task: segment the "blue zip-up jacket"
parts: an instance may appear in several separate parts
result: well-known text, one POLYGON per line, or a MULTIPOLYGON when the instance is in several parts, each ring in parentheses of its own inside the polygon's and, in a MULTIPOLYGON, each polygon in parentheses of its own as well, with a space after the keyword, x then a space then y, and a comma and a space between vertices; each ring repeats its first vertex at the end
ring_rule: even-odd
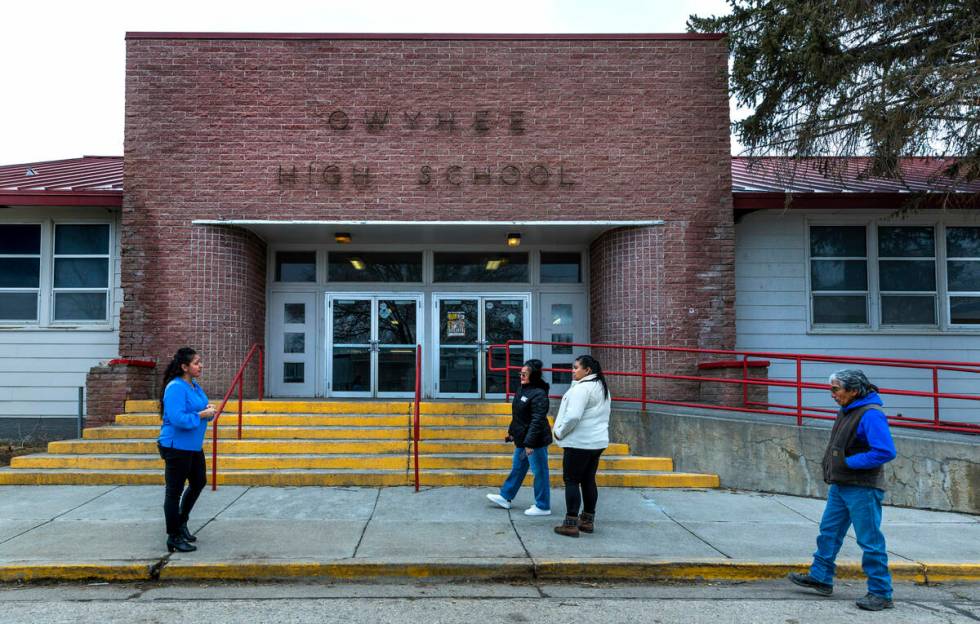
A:
MULTIPOLYGON (((867 443, 870 448, 867 452, 855 454, 845 458, 846 465, 852 469, 872 469, 882 465, 894 459, 897 455, 885 414, 881 410, 873 408, 867 410, 863 415, 857 428, 856 435, 859 440, 867 443)), ((884 405, 877 392, 872 392, 846 406, 843 411, 847 412, 865 405, 884 405)))
POLYGON ((198 414, 208 406, 208 398, 202 388, 194 380, 189 384, 181 378, 175 378, 166 386, 163 399, 163 420, 158 441, 161 446, 183 450, 194 451, 202 450, 204 437, 210 419, 201 419, 198 414))

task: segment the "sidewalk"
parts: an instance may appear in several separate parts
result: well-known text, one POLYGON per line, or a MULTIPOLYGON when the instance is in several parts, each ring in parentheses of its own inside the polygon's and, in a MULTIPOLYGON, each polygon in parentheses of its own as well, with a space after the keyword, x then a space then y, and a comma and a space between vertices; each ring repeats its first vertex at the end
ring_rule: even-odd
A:
MULTIPOLYGON (((488 488, 435 488, 416 493, 410 488, 225 487, 203 493, 192 515, 190 527, 199 537, 197 553, 167 555, 162 509, 163 486, 0 486, 0 581, 96 579, 100 580, 312 578, 447 577, 489 579, 686 579, 747 580, 775 578, 808 566, 824 501, 787 496, 713 490, 632 489, 601 488, 595 534, 574 539, 558 536, 552 530, 564 508, 562 489, 553 489, 554 516, 528 518, 521 511, 532 503, 530 487, 522 489, 511 512, 495 507, 485 499, 488 488)), ((895 579, 909 581, 980 580, 980 516, 887 507, 883 524, 895 579)), ((851 534, 840 555, 841 577, 860 578, 860 551, 851 534)))

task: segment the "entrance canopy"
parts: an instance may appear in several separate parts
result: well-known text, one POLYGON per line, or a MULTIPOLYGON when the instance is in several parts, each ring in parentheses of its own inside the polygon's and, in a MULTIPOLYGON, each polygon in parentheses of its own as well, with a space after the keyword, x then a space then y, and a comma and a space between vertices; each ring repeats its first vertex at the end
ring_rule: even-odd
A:
POLYGON ((517 233, 521 235, 521 244, 535 245, 546 244, 573 244, 586 245, 606 231, 618 228, 663 225, 663 220, 569 221, 319 221, 298 220, 294 221, 250 220, 195 220, 194 225, 216 225, 235 226, 250 230, 268 242, 320 244, 333 243, 337 233, 350 234, 352 244, 389 244, 395 241, 400 244, 506 244, 508 234, 517 233))

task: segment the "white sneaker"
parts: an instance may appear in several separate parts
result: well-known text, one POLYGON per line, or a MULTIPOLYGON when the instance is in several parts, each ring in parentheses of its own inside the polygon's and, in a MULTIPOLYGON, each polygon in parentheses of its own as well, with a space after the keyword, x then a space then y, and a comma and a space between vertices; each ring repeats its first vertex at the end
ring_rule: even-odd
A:
POLYGON ((551 515, 551 510, 543 510, 539 508, 535 505, 533 505, 524 511, 524 514, 530 516, 546 516, 551 515))
POLYGON ((504 509, 511 509, 511 503, 504 498, 498 494, 487 494, 486 498, 495 504, 504 509))

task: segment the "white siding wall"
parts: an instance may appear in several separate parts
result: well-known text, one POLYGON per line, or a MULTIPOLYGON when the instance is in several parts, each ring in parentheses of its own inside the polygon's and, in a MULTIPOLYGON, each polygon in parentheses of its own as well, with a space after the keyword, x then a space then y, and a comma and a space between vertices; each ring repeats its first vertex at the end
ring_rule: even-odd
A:
POLYGON ((0 210, 0 223, 48 220, 86 222, 99 219, 112 223, 112 291, 110 297, 111 312, 109 323, 96 326, 61 328, 0 324, 0 418, 18 417, 31 419, 76 417, 78 412, 78 388, 85 385, 86 375, 91 367, 118 356, 119 316, 123 299, 120 277, 119 213, 102 208, 55 208, 31 207, 0 210))
MULTIPOLYGON (((806 230, 808 217, 823 219, 834 214, 827 211, 807 215, 799 212, 761 211, 746 215, 736 226, 736 306, 737 350, 937 360, 980 361, 980 331, 893 333, 861 331, 811 331, 808 325, 806 230)), ((931 372, 894 368, 861 366, 877 386, 913 390, 931 390, 931 372)), ((907 397, 884 396, 888 413, 914 417, 933 418, 932 399, 907 397)), ((980 375, 940 372, 940 391, 980 395, 980 375)), ((940 403, 942 419, 980 423, 980 403, 945 399, 940 403)), ((803 376, 806 381, 826 383, 827 375, 844 365, 804 364, 803 376)), ((790 380, 795 379, 795 363, 773 360, 769 377, 790 380)), ((804 392, 804 405, 832 408, 836 406, 827 392, 804 392)), ((770 402, 796 405, 795 390, 770 388, 770 402)), ((915 223, 928 223, 930 218, 947 221, 950 217, 920 213, 915 223)), ((957 215, 958 223, 978 224, 975 215, 957 215)), ((850 211, 841 214, 841 219, 852 219, 857 215, 850 211)), ((869 217, 884 217, 887 213, 865 213, 869 217)))

